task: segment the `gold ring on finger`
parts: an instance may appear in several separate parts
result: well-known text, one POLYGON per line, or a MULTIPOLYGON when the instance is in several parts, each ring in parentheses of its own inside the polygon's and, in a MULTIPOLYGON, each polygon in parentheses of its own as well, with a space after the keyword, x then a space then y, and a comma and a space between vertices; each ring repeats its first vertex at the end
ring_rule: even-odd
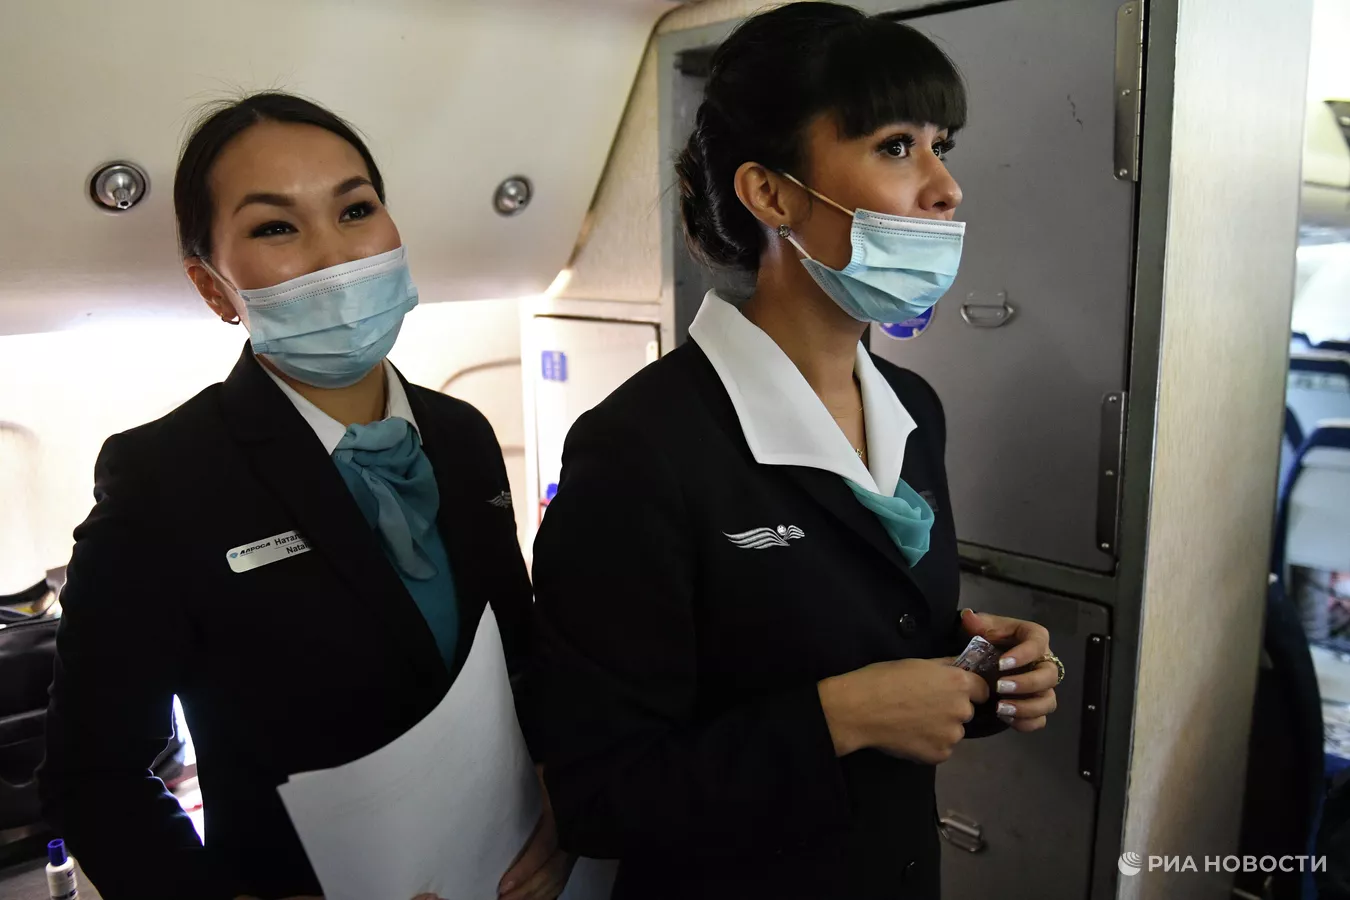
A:
POLYGON ((1066 672, 1064 665, 1057 655, 1047 652, 1041 659, 1042 662, 1051 662, 1056 666, 1057 672, 1057 679, 1056 686, 1063 682, 1066 672))

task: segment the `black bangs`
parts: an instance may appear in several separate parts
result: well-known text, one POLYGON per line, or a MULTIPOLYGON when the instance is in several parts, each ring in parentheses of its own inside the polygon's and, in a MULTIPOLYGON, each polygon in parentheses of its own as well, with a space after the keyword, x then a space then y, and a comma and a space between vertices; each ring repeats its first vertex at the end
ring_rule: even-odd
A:
POLYGON ((954 133, 965 125, 967 114, 966 90, 958 70, 941 49, 911 26, 871 16, 833 33, 818 57, 812 82, 819 92, 813 104, 818 112, 834 112, 844 138, 859 138, 896 122, 934 125, 954 133))

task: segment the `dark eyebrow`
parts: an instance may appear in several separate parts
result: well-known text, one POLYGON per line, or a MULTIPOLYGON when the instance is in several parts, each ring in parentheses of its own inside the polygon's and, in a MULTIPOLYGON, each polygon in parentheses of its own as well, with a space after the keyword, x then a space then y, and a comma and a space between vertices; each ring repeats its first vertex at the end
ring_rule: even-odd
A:
POLYGON ((292 207, 296 204, 293 198, 284 194, 262 193, 250 193, 244 197, 235 210, 236 214, 245 207, 252 204, 260 204, 287 207, 292 207))
MULTIPOLYGON (((287 207, 295 207, 295 199, 287 195, 271 193, 260 192, 247 194, 235 209, 236 214, 245 207, 252 204, 260 204, 287 207)), ((365 176, 354 176, 337 185, 333 191, 333 197, 339 197, 360 187, 369 185, 373 186, 371 181, 365 176)))
POLYGON ((334 198, 339 197, 360 187, 369 185, 373 186, 371 181, 367 177, 361 176, 355 176, 344 181, 335 188, 333 194, 334 198))

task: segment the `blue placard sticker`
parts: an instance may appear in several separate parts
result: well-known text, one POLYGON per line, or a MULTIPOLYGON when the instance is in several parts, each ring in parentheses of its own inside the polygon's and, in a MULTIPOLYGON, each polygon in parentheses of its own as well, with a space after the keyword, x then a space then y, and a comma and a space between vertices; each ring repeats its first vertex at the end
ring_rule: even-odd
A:
POLYGON ((565 353, 561 351, 542 351, 542 378, 547 381, 564 382, 568 380, 567 358, 565 353))
POLYGON ((901 323, 881 324, 881 330, 887 335, 898 340, 906 340, 914 338, 923 333, 930 326, 934 312, 934 307, 917 316, 901 323))

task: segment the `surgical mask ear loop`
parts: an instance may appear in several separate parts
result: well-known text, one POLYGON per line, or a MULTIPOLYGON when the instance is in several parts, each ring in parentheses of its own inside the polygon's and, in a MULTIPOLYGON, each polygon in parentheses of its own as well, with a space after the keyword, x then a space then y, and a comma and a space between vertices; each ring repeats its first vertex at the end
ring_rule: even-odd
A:
POLYGON ((780 237, 788 241, 805 259, 814 261, 810 255, 792 235, 791 229, 788 225, 784 224, 779 226, 777 232, 780 237))
MULTIPOLYGON (((782 176, 806 191, 812 196, 832 206, 851 218, 855 218, 856 212, 849 210, 838 203, 806 185, 794 176, 786 172, 778 172, 782 176)), ((790 242, 806 260, 815 261, 804 249, 798 241, 792 237, 791 228, 785 224, 779 226, 778 231, 780 237, 790 242)))
MULTIPOLYGON (((235 292, 236 296, 239 296, 237 287, 226 279, 204 258, 198 258, 201 265, 219 282, 235 292)), ((241 320, 237 312, 232 320, 223 320, 228 324, 235 325, 240 324, 241 320)), ((240 303, 244 302, 240 295, 240 303)))
POLYGON ((783 171, 781 175, 805 190, 810 194, 820 200, 832 206, 851 218, 856 215, 856 211, 852 211, 824 195, 814 189, 809 187, 792 175, 783 171))

